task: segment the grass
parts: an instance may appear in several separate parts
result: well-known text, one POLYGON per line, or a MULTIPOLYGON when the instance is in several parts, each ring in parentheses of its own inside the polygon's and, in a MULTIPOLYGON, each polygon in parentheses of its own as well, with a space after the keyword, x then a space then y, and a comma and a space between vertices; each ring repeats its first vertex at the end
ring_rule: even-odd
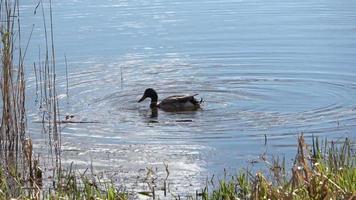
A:
POLYGON ((82 174, 75 173, 70 166, 70 169, 67 171, 62 171, 62 177, 59 177, 59 182, 58 186, 54 191, 49 193, 47 197, 49 199, 97 199, 120 200, 124 200, 128 199, 128 195, 123 191, 115 187, 113 183, 109 181, 110 182, 103 182, 92 174, 90 175, 85 175, 86 171, 82 174))
MULTIPOLYGON (((207 186, 199 192, 195 191, 195 196, 187 196, 183 198, 178 195, 169 194, 165 194, 166 198, 175 199, 229 200, 240 199, 283 199, 287 200, 318 199, 356 199, 356 167, 355 169, 356 160, 352 147, 352 141, 346 138, 343 142, 339 143, 329 142, 325 141, 320 143, 318 138, 313 138, 312 145, 307 145, 302 135, 298 139, 298 148, 294 163, 290 170, 286 170, 285 161, 276 159, 268 163, 267 171, 253 173, 250 171, 242 170, 235 176, 229 177, 225 175, 216 185, 212 179, 207 186)), ((56 187, 38 189, 36 192, 29 193, 29 188, 27 188, 21 178, 12 173, 10 176, 18 189, 14 197, 9 181, 9 174, 0 168, 0 199, 8 199, 12 197, 19 199, 103 199, 124 200, 136 197, 140 194, 152 199, 160 199, 155 195, 155 191, 160 189, 152 187, 152 191, 148 192, 138 192, 134 194, 129 194, 124 190, 117 187, 113 182, 100 180, 93 174, 79 173, 69 167, 69 169, 60 171, 61 177, 57 177, 57 182, 56 187)), ((167 176, 170 174, 167 168, 167 176)))
MULTIPOLYGON (((56 91, 56 68, 53 35, 52 8, 49 0, 49 19, 50 30, 47 31, 46 13, 44 4, 41 0, 35 9, 42 8, 46 46, 44 53, 45 61, 33 66, 39 79, 38 88, 41 95, 39 101, 40 108, 43 110, 42 121, 44 132, 48 136, 51 167, 51 180, 46 180, 40 164, 47 158, 34 156, 32 140, 28 136, 26 125, 24 57, 27 49, 23 52, 21 48, 21 38, 19 1, 1 0, 0 5, 0 31, 1 41, 0 45, 1 69, 0 84, 1 96, 0 161, 0 199, 102 199, 123 200, 132 198, 140 194, 154 199, 159 198, 155 192, 159 190, 164 191, 164 196, 173 199, 181 199, 180 195, 169 194, 169 183, 167 182, 169 174, 168 165, 166 165, 166 177, 162 188, 156 188, 155 179, 145 178, 150 190, 130 195, 111 181, 105 181, 98 178, 93 174, 80 173, 73 170, 71 166, 67 169, 63 169, 61 162, 61 137, 59 119, 59 106, 56 91), (48 182, 53 182, 49 187, 48 182)), ((287 171, 285 160, 274 159, 268 163, 268 173, 245 171, 241 171, 235 176, 229 177, 225 176, 215 185, 212 180, 202 191, 192 191, 196 195, 187 197, 189 199, 217 200, 250 199, 356 199, 356 163, 352 143, 348 138, 341 143, 337 143, 324 141, 320 142, 318 138, 313 138, 311 146, 307 145, 302 135, 298 140, 298 151, 291 169, 287 171)), ((148 170, 147 176, 151 176, 154 170, 148 170)))
POLYGON ((249 171, 241 172, 236 176, 229 179, 224 179, 219 181, 219 185, 215 188, 211 188, 207 187, 201 195, 201 199, 208 200, 237 199, 293 199, 297 200, 310 199, 356 199, 356 158, 352 148, 352 142, 348 139, 339 144, 323 142, 323 148, 321 148, 318 138, 313 138, 311 149, 305 142, 304 137, 300 136, 298 140, 298 152, 294 160, 294 164, 288 174, 285 168, 285 163, 277 160, 273 161, 269 168, 270 175, 259 172, 253 174, 249 171))
POLYGON ((21 43, 21 37, 19 13, 19 1, 12 1, 2 0, 0 3, 0 31, 1 41, 0 45, 1 67, 0 85, 1 93, 1 112, 0 145, 0 164, 1 168, 0 175, 0 197, 19 196, 23 196, 23 190, 17 185, 21 185, 22 188, 33 188, 36 183, 35 171, 38 161, 32 157, 32 141, 26 135, 25 89, 25 79, 23 62, 25 53, 19 47, 21 43))
POLYGON ((113 183, 109 182, 101 182, 93 177, 95 176, 89 176, 77 174, 72 171, 67 172, 61 171, 63 176, 58 178, 60 181, 56 188, 50 190, 46 190, 38 188, 35 193, 33 188, 27 188, 21 178, 10 175, 13 179, 15 184, 10 185, 9 183, 8 174, 5 174, 3 169, 0 169, 0 199, 2 200, 14 198, 15 199, 26 199, 30 200, 35 199, 51 199, 55 200, 60 199, 97 199, 120 200, 124 200, 128 199, 128 194, 115 187, 113 183), (14 188, 16 188, 16 194, 14 194, 14 188))

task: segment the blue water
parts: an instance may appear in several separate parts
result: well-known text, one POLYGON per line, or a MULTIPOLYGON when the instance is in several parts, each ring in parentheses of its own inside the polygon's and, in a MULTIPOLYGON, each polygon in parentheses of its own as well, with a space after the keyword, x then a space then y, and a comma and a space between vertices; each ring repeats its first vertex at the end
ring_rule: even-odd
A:
MULTIPOLYGON (((206 177, 215 174, 222 174, 224 167, 233 171, 250 165, 249 161, 258 160, 261 154, 285 156, 292 158, 296 150, 296 137, 303 132, 308 139, 313 135, 336 140, 346 137, 356 138, 356 1, 347 0, 336 1, 328 0, 274 0, 270 1, 254 0, 189 1, 137 0, 110 0, 100 1, 89 0, 63 1, 53 2, 53 13, 54 37, 57 60, 58 92, 61 96, 61 114, 73 114, 77 120, 101 122, 92 124, 65 124, 62 129, 64 163, 76 162, 79 168, 85 168, 92 163, 99 171, 116 172, 118 177, 130 180, 149 166, 155 166, 164 171, 163 162, 168 164, 171 170, 170 182, 183 192, 187 185, 198 188, 202 186, 206 177), (147 87, 154 87, 158 92, 159 98, 182 93, 199 94, 205 101, 203 111, 187 113, 165 113, 160 111, 157 118, 151 120, 148 102, 136 103, 147 87), (64 54, 68 59, 69 96, 65 98, 66 82, 64 54), (268 140, 265 146, 265 134, 268 140)), ((43 58, 44 44, 44 32, 42 12, 39 7, 35 16, 36 1, 22 2, 24 38, 28 37, 33 23, 35 26, 26 59, 28 76, 29 128, 39 145, 44 136, 39 133, 39 125, 31 122, 40 119, 35 101, 35 81, 32 65, 38 61, 39 50, 43 58)))

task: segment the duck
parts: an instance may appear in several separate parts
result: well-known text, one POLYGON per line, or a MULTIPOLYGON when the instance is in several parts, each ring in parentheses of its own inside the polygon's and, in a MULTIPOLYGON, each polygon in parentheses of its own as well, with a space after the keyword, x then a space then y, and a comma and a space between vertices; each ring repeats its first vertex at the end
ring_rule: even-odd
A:
POLYGON ((151 98, 150 108, 152 109, 156 109, 158 108, 164 111, 169 112, 190 111, 196 111, 200 109, 201 109, 201 103, 203 102, 202 98, 199 102, 195 97, 199 94, 189 95, 178 95, 170 96, 164 99, 160 102, 158 102, 158 97, 157 93, 154 89, 150 88, 147 88, 144 93, 142 97, 138 101, 138 102, 142 102, 143 101, 147 98, 151 98))

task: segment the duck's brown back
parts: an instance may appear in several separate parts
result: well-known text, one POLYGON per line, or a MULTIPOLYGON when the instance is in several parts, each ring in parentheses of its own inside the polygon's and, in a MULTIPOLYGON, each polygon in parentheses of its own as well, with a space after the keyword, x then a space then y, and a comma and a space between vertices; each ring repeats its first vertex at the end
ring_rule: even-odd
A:
POLYGON ((199 102, 193 97, 197 95, 173 95, 175 96, 170 96, 161 101, 158 105, 159 108, 165 111, 171 112, 184 111, 192 111, 196 110, 200 108, 200 106, 199 102))

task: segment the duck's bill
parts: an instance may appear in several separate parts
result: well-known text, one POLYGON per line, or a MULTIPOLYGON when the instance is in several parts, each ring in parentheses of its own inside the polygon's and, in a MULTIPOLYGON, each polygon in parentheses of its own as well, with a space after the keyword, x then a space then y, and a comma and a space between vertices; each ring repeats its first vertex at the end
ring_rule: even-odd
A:
POLYGON ((138 102, 142 102, 146 97, 147 96, 141 96, 143 97, 139 100, 138 101, 138 102))

